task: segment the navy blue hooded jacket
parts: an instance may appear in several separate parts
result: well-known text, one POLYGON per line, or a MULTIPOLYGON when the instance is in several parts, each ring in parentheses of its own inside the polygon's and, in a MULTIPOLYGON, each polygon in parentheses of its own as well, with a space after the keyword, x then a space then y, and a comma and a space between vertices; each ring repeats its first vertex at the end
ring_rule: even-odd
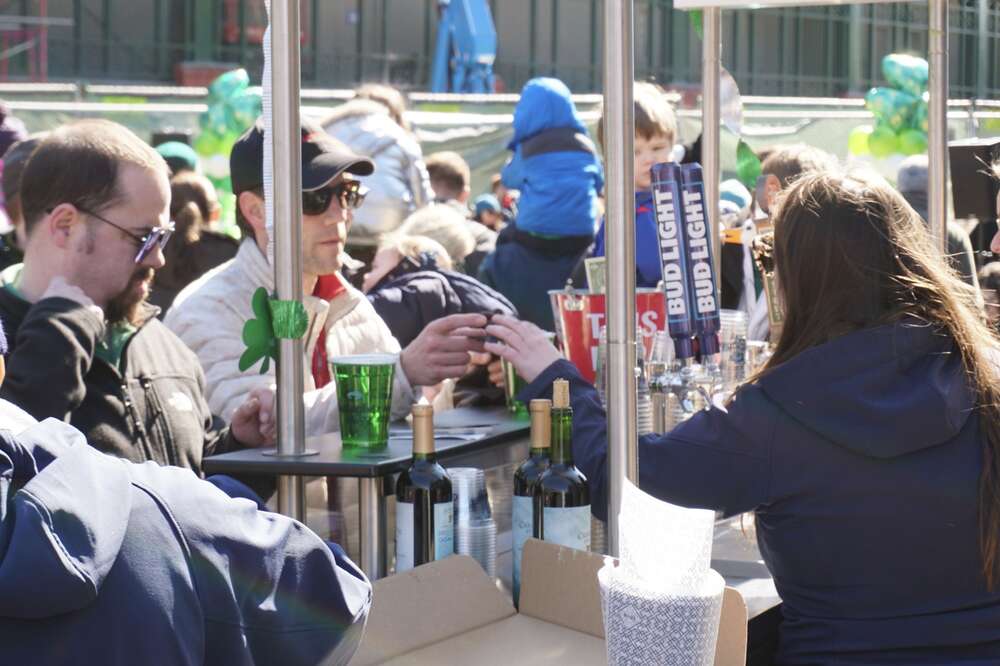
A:
POLYGON ((511 302, 501 294, 472 277, 452 271, 440 270, 432 261, 422 265, 412 272, 394 273, 391 279, 380 282, 367 295, 375 310, 384 321, 401 346, 405 347, 415 340, 427 325, 439 318, 458 313, 499 314, 517 317, 517 311, 511 302))
POLYGON ((514 135, 507 148, 514 154, 501 173, 504 186, 521 191, 518 203, 518 227, 525 232, 555 236, 593 236, 598 216, 597 198, 604 185, 603 170, 595 149, 571 99, 569 89, 556 78, 537 78, 529 81, 524 87, 514 113, 514 135))
POLYGON ((39 666, 76 663, 99 664, 243 665, 262 664, 345 664, 358 646, 372 598, 370 584, 349 560, 299 523, 281 515, 259 511, 251 501, 232 499, 188 470, 149 463, 135 464, 97 452, 73 427, 50 418, 14 436, 0 429, 0 663, 39 666))
MULTIPOLYGON (((640 487, 659 498, 684 506, 722 510, 728 515, 755 510, 759 547, 784 604, 778 664, 1000 664, 1000 594, 987 592, 978 545, 978 488, 984 443, 973 395, 953 341, 911 321, 851 333, 800 354, 752 385, 741 387, 731 405, 698 413, 666 435, 650 435, 639 439, 640 487)), ((597 395, 568 362, 558 360, 518 396, 526 400, 547 395, 555 377, 570 378, 574 423, 573 449, 576 462, 590 481, 594 514, 606 513, 606 420, 597 395)))
MULTIPOLYGON (((662 266, 660 252, 659 237, 652 191, 637 191, 635 195, 635 226, 636 246, 635 250, 636 288, 656 288, 662 277, 662 266)), ((606 256, 605 221, 602 219, 591 254, 596 257, 606 256)))

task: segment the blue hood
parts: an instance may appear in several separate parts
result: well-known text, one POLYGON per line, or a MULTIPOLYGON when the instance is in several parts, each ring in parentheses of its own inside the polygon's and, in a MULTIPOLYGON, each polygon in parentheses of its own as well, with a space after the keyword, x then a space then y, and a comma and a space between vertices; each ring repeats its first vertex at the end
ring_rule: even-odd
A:
POLYGON ((507 148, 513 150, 520 143, 545 130, 566 127, 573 128, 578 132, 586 134, 586 129, 571 99, 571 92, 564 83, 554 78, 535 78, 526 83, 514 111, 514 136, 507 148))
POLYGON ((758 386, 794 419, 824 438, 852 451, 876 458, 889 459, 942 444, 954 438, 966 423, 975 405, 975 397, 954 342, 938 329, 912 319, 845 335, 800 354, 761 379, 758 386))
POLYGON ((105 578, 115 562, 123 541, 131 508, 128 476, 124 462, 110 457, 90 455, 83 435, 52 418, 18 434, 16 442, 8 431, 0 431, 0 618, 42 618, 78 610, 94 602, 105 578))

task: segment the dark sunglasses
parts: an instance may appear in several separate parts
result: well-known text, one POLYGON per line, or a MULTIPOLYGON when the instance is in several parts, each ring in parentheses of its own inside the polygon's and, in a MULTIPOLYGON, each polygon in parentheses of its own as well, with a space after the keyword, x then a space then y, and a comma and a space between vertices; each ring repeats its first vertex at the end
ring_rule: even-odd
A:
POLYGON ((304 215, 321 215, 328 209, 332 200, 336 197, 341 208, 346 210, 360 208, 369 190, 358 181, 350 180, 338 184, 311 191, 303 192, 302 197, 302 209, 304 215))
POLYGON ((76 205, 76 208, 85 214, 95 218, 121 231, 134 240, 140 248, 134 260, 135 264, 140 264, 154 248, 159 247, 162 251, 176 229, 173 221, 168 222, 167 225, 154 227, 144 236, 140 236, 98 214, 76 205))

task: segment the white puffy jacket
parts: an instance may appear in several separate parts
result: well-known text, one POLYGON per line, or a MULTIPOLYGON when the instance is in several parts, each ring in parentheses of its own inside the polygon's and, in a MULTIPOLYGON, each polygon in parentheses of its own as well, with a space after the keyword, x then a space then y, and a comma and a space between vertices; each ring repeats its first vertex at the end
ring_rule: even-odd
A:
MULTIPOLYGON (((241 245, 235 258, 209 272, 185 288, 177 297, 165 318, 166 325, 197 354, 205 374, 208 404, 212 412, 228 420, 253 388, 271 385, 275 380, 275 368, 273 362, 267 374, 261 375, 256 367, 241 373, 237 364, 246 346, 242 343, 242 330, 245 322, 254 317, 251 306, 252 296, 257 287, 274 290, 274 273, 266 258, 253 241, 247 239, 241 245)), ((326 328, 327 357, 377 352, 398 353, 401 347, 365 296, 349 285, 346 290, 329 301, 309 295, 302 301, 309 316, 309 326, 305 343, 305 383, 306 435, 311 436, 340 430, 335 383, 316 390, 309 368, 321 326, 326 328)), ((401 418, 407 414, 415 399, 414 391, 397 360, 393 391, 392 418, 401 418)))
POLYGON ((335 109, 322 123, 323 129, 357 153, 369 157, 375 162, 376 168, 372 175, 359 178, 370 190, 363 206, 355 211, 351 235, 352 244, 375 244, 382 235, 394 231, 408 215, 431 200, 433 196, 419 143, 412 134, 398 125, 391 117, 386 107, 372 100, 354 99, 335 109))

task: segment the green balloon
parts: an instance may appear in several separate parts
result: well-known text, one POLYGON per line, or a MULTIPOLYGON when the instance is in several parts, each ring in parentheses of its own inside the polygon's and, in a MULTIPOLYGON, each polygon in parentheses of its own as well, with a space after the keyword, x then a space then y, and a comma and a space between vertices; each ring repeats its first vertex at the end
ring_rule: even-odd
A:
POLYGON ((882 66, 883 74, 892 87, 919 97, 927 89, 929 77, 929 68, 927 60, 914 56, 903 54, 891 54, 883 57, 882 66))
POLYGON ((249 77, 245 69, 240 68, 226 72, 215 79, 209 86, 209 104, 224 101, 241 92, 249 86, 249 77))
POLYGON ((241 133, 253 125, 262 112, 262 101, 260 93, 244 90, 233 97, 229 102, 235 124, 234 129, 241 133))
POLYGON ((928 110, 928 104, 925 98, 919 104, 915 112, 911 123, 913 128, 921 131, 925 134, 929 131, 928 110))
POLYGON ((869 144, 869 140, 874 128, 870 126, 858 126, 853 129, 850 134, 848 140, 848 150, 851 155, 861 156, 870 154, 869 144))
POLYGON ((220 135, 225 135, 231 132, 231 127, 232 121, 225 104, 215 104, 209 106, 206 121, 207 125, 206 129, 220 135))
POLYGON ((919 130, 910 128, 903 131, 898 135, 899 145, 899 152, 906 155, 924 154, 927 150, 927 135, 919 130))
POLYGON ((897 132, 908 125, 920 101, 919 97, 891 88, 880 87, 871 89, 865 96, 866 107, 871 111, 878 121, 887 125, 897 132))
POLYGON ((877 158, 884 158, 897 152, 899 147, 899 141, 895 132, 890 128, 884 125, 880 125, 875 128, 869 137, 869 149, 872 155, 877 158))
POLYGON ((193 147, 198 154, 204 156, 210 156, 221 152, 219 136, 211 132, 202 132, 194 142, 193 147))

